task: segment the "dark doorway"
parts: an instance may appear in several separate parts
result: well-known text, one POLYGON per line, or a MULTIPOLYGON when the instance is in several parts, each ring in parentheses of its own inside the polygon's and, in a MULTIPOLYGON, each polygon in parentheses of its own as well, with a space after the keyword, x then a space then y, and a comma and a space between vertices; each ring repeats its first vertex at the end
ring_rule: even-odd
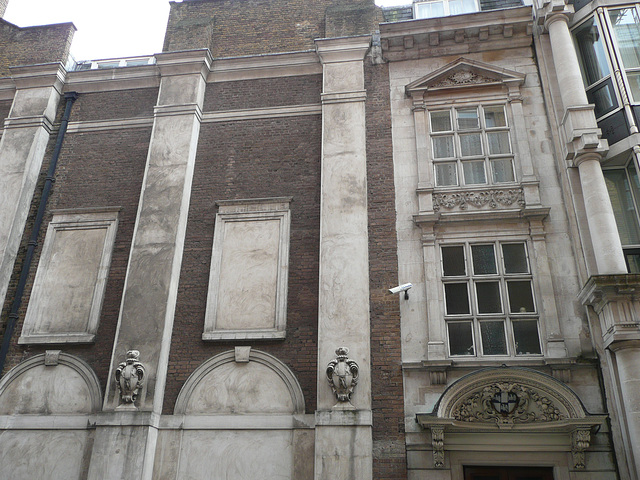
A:
POLYGON ((464 467, 464 475, 465 480, 553 480, 552 468, 528 467, 464 467))

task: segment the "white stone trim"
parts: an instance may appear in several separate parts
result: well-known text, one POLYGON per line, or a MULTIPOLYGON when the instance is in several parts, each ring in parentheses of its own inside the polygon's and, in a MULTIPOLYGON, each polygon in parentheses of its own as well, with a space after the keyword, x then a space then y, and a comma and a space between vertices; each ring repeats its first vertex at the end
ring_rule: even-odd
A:
MULTIPOLYGON (((100 384, 96 374, 88 364, 79 358, 65 353, 59 353, 57 356, 57 365, 63 365, 72 369, 84 380, 89 392, 92 411, 96 412, 100 410, 102 399, 100 384)), ((46 354, 39 354, 21 362, 10 370, 0 381, 0 400, 2 399, 2 395, 12 382, 31 369, 41 365, 45 365, 46 354)), ((7 422, 13 425, 17 418, 33 418, 37 423, 38 419, 46 418, 41 416, 35 417, 24 417, 11 415, 10 418, 14 420, 7 422)), ((0 416, 0 428, 5 428, 6 416, 0 416)), ((55 418, 58 417, 65 419, 75 418, 80 416, 51 416, 55 418)))
MULTIPOLYGON (((302 414, 306 411, 302 389, 295 376, 287 366, 275 357, 267 353, 257 350, 251 349, 249 356, 249 361, 258 363, 267 367, 275 372, 281 379, 289 391, 294 409, 294 414, 302 414)), ((215 369, 227 363, 235 362, 235 350, 229 350, 213 357, 207 360, 202 364, 189 376, 181 390, 176 401, 174 412, 175 415, 181 415, 185 414, 190 397, 200 382, 215 369)))
MULTIPOLYGON (((48 227, 39 264, 26 314, 21 336, 18 341, 19 344, 66 343, 88 343, 94 341, 99 322, 117 228, 119 207, 110 208, 65 210, 54 211, 52 219, 48 227), (105 233, 93 291, 91 304, 87 320, 87 325, 85 331, 50 332, 40 329, 41 318, 37 314, 43 307, 42 302, 47 303, 47 297, 48 293, 44 290, 47 286, 43 283, 46 279, 45 275, 53 258, 55 239, 58 232, 73 230, 78 231, 104 229, 105 233)), ((51 311, 46 313, 53 317, 65 315, 66 312, 57 312, 51 311)))
POLYGON ((218 201, 219 209, 216 217, 205 321, 203 340, 268 339, 284 338, 286 334, 286 321, 290 231, 291 216, 289 206, 292 197, 277 197, 266 199, 254 199, 218 201), (233 329, 219 327, 218 311, 220 304, 220 288, 224 283, 222 267, 227 224, 242 222, 263 222, 266 221, 278 221, 278 244, 276 256, 276 279, 274 303, 273 328, 253 328, 249 327, 233 329))

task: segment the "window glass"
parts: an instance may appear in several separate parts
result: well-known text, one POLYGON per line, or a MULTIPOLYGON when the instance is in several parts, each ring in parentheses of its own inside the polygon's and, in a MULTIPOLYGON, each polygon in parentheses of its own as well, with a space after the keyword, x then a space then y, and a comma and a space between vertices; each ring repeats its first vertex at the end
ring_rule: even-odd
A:
POLYGON ((477 108, 459 108, 457 110, 458 127, 460 130, 479 129, 479 120, 478 115, 477 108))
POLYGON ((577 46, 579 62, 581 66, 584 81, 586 86, 588 86, 609 75, 610 73, 601 36, 593 16, 574 31, 574 35, 577 46))
POLYGON ((420 3, 416 5, 416 18, 433 18, 445 16, 444 7, 444 2, 434 1, 435 2, 420 3))
POLYGON ((527 355, 542 354, 541 350, 538 331, 537 322, 536 320, 519 321, 513 322, 513 327, 516 351, 516 355, 527 355))
POLYGON ((609 10, 609 16, 618 45, 623 64, 626 69, 640 67, 640 31, 637 10, 633 7, 620 9, 609 10))
POLYGON ((466 273, 465 265, 464 248, 463 246, 447 246, 441 248, 442 254, 444 276, 464 276, 466 273))
POLYGON ((640 102, 640 72, 627 72, 627 76, 632 96, 635 102, 640 102))
MULTIPOLYGON (((533 284, 525 242, 492 242, 464 245, 441 245, 445 310, 446 321, 450 332, 450 341, 459 342, 450 345, 451 355, 536 355, 541 353, 538 330, 537 312, 534 299, 533 284), (458 336, 452 336, 452 329, 457 329, 458 336), (481 341, 481 348, 473 342, 481 341)), ((640 246, 634 251, 640 259, 640 246)))
POLYGON ((508 132, 493 132, 487 133, 487 137, 489 145, 489 154, 507 154, 511 152, 510 148, 508 132))
POLYGON ((595 105, 594 112, 597 118, 613 110, 618 106, 610 79, 588 91, 588 96, 591 102, 595 105))
POLYGON ((435 132, 452 131, 450 113, 449 109, 445 111, 434 111, 430 113, 431 123, 431 131, 435 132))
POLYGON ((488 106, 484 108, 485 124, 487 128, 500 127, 506 127, 506 119, 503 106, 488 106))
POLYGON ((461 156, 464 157, 474 156, 478 156, 483 154, 482 147, 481 136, 478 132, 477 134, 465 134, 459 136, 461 149, 461 156))
POLYGON ((497 274, 497 270, 495 258, 494 244, 490 244, 488 245, 472 245, 473 270, 475 275, 484 275, 497 274))
POLYGON ((502 183, 511 182, 515 181, 512 160, 509 158, 505 159, 500 159, 492 160, 491 164, 493 179, 493 183, 502 183))
POLYGON ((436 181, 437 185, 442 186, 446 186, 457 185, 456 163, 439 163, 435 165, 436 173, 436 181))
POLYGON ((475 0, 449 0, 449 15, 456 15, 475 12, 477 10, 475 0))
POLYGON ((526 255, 525 246, 522 242, 515 244, 502 244, 503 256, 505 269, 505 273, 509 274, 524 273, 528 273, 528 264, 526 255))
POLYGON ((501 300, 499 282, 475 282, 476 290, 476 295, 479 314, 487 314, 502 313, 502 304, 501 300))
POLYGON ((535 310, 531 286, 531 282, 527 280, 523 281, 507 281, 507 287, 509 300, 510 310, 511 313, 524 313, 535 312, 535 310))
POLYGON ((504 355, 508 354, 505 334, 504 321, 481 321, 480 326, 483 355, 504 355))
POLYGON ((475 355, 474 343, 473 339, 472 326, 472 322, 449 322, 448 325, 449 341, 450 355, 455 356, 466 355, 464 356, 475 355))
MULTIPOLYGON (((640 244, 640 226, 638 222, 637 211, 626 169, 616 169, 614 170, 604 170, 604 174, 607 187, 614 212, 621 242, 624 245, 631 245, 640 244)), ((630 171, 635 173, 635 168, 630 163, 630 171)))
POLYGON ((484 162, 482 159, 481 161, 463 162, 463 167, 465 182, 466 185, 475 184, 486 184, 486 176, 484 162))
POLYGON ((433 136, 432 139, 434 155, 434 158, 449 158, 454 157, 454 153, 453 136, 433 136))
POLYGON ((445 283, 446 313, 450 315, 470 314, 468 295, 467 283, 445 283))

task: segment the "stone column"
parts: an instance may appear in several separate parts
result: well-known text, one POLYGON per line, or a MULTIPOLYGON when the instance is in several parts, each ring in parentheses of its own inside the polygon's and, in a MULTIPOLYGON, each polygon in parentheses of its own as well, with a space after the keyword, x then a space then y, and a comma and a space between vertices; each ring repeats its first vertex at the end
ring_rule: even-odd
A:
POLYGON ((16 91, 9 116, 6 120, 0 144, 0 222, 0 305, 4 304, 6 293, 27 217, 49 139, 66 73, 60 62, 26 67, 11 67, 11 75, 16 87, 16 91))
POLYGON ((600 161, 608 146, 605 140, 601 140, 592 105, 589 104, 584 87, 577 57, 568 24, 574 7, 552 1, 546 2, 538 12, 539 19, 544 19, 544 25, 549 33, 554 65, 560 90, 564 113, 561 124, 565 138, 568 158, 573 158, 574 165, 578 168, 584 196, 585 209, 598 274, 627 273, 626 265, 610 200, 600 165, 600 161))
POLYGON ((612 412, 618 412, 618 416, 612 413, 612 427, 620 429, 626 463, 630 469, 629 478, 637 478, 640 471, 640 389, 640 302, 637 297, 640 286, 640 275, 628 275, 600 275, 591 277, 579 295, 580 300, 586 305, 592 306, 598 317, 602 334, 602 347, 608 350, 609 368, 604 373, 611 377, 613 387, 609 389, 607 401, 614 404, 617 408, 609 407, 612 412))
POLYGON ((363 61, 370 44, 370 36, 316 40, 317 51, 323 64, 321 200, 318 342, 318 375, 315 452, 315 478, 319 480, 355 480, 372 478, 371 394, 368 237, 365 106, 364 65, 363 61), (355 361, 359 368, 357 383, 349 401, 339 401, 327 380, 327 364, 336 358, 337 347, 347 347, 349 359, 355 361))
POLYGON ((162 409, 177 291, 200 125, 206 78, 212 60, 208 50, 157 54, 157 64, 162 76, 136 222, 124 289, 103 411, 112 413, 99 416, 89 475, 90 479, 116 478, 121 479, 151 479, 157 434, 157 422, 162 409), (127 402, 117 389, 114 375, 131 350, 139 351, 138 360, 144 369, 143 381, 135 401, 127 402))

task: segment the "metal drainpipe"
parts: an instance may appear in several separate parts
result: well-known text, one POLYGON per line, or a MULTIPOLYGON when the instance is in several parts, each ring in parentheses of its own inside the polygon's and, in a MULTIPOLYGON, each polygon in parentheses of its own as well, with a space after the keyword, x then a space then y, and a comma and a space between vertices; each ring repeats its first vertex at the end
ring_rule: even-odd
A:
POLYGON ((44 215, 46 208, 52 185, 55 180, 54 176, 59 156, 67 128, 72 106, 78 95, 76 92, 69 92, 64 95, 66 101, 65 110, 61 122, 53 154, 51 159, 35 221, 29 241, 27 251, 14 298, 11 308, 0 351, 0 375, 2 374, 9 348, 12 335, 17 321, 19 317, 18 312, 20 308, 26 284, 44 215))

